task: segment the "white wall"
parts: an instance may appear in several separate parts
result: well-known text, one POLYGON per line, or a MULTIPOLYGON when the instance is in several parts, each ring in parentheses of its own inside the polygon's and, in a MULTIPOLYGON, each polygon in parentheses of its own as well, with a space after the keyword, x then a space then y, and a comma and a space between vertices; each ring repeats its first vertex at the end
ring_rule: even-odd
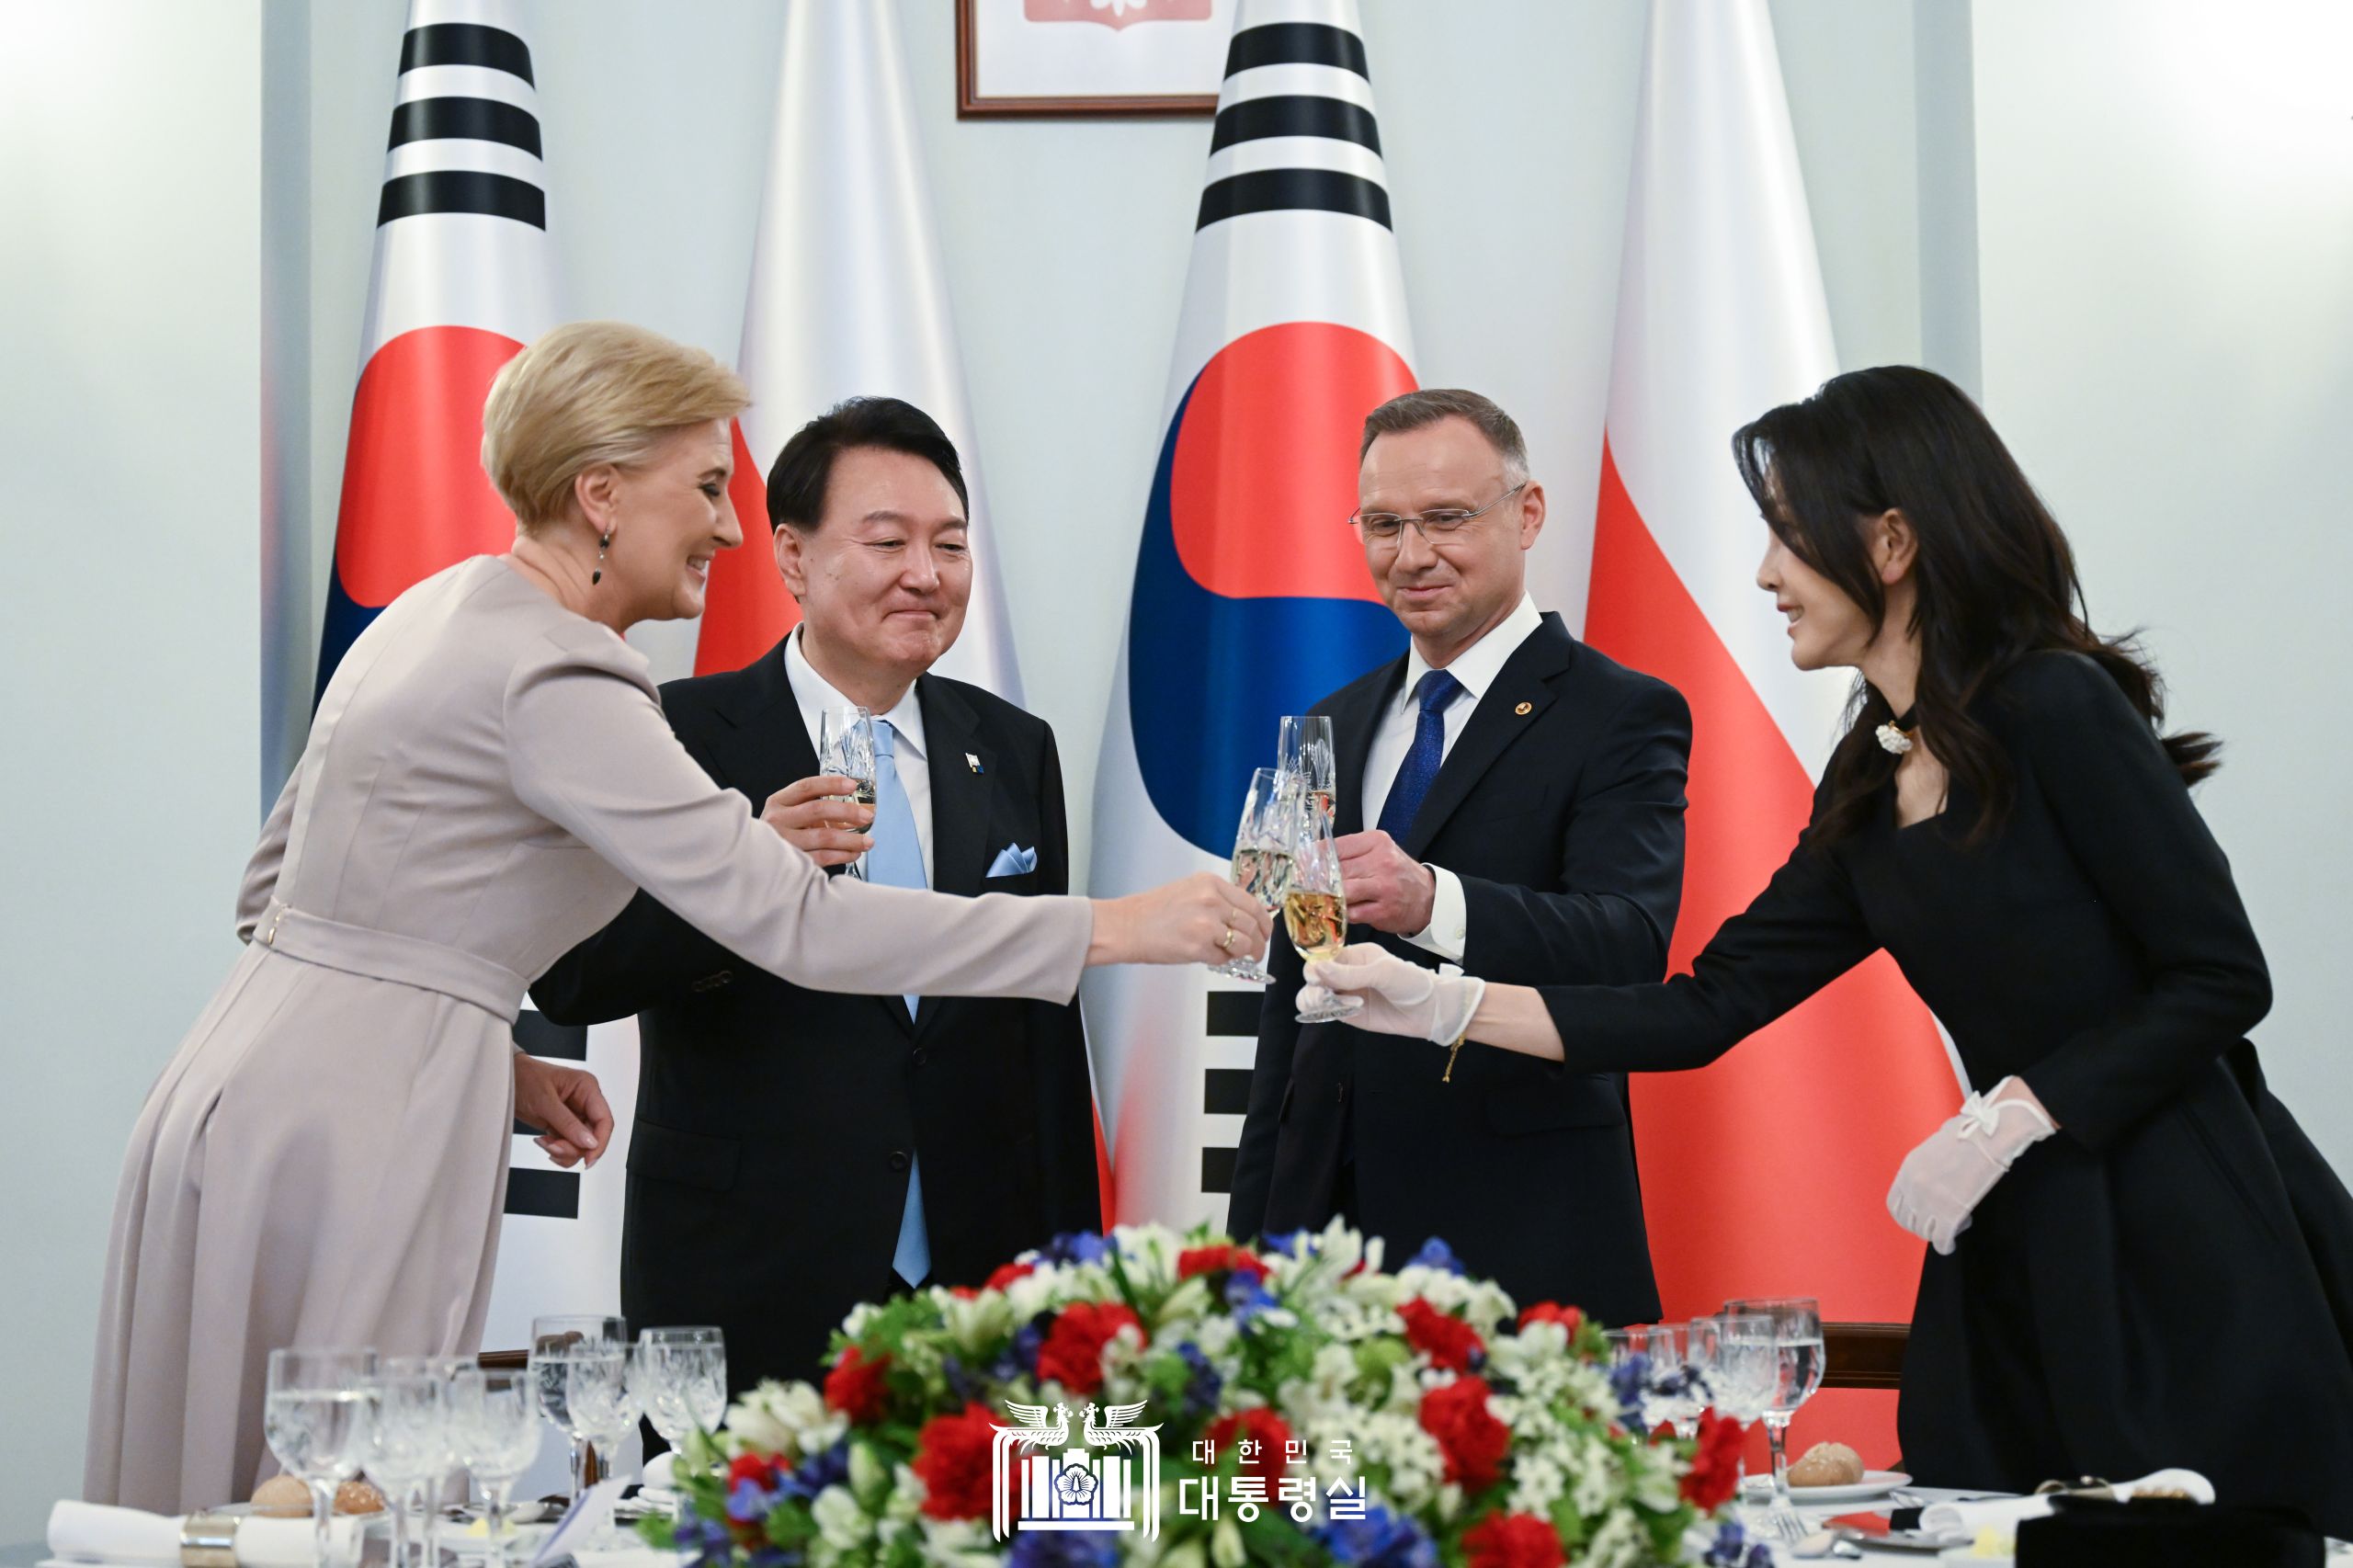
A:
POLYGON ((2346 460, 2353 411, 2353 12, 2333 0, 2245 0, 2229 6, 2141 0, 1976 0, 1974 61, 1985 405, 2075 542, 2095 626, 2119 631, 2140 625, 2173 690, 2172 725, 2217 731, 2227 742, 2222 770, 2200 791, 2202 810, 2228 853, 2272 969, 2277 1004, 2256 1036, 2273 1085, 2342 1172, 2353 1172, 2353 1059, 2344 1048, 2353 978, 2338 943, 2353 865, 2353 825, 2337 788, 2353 764, 2342 603, 2353 565, 2353 471, 2346 460))
POLYGON ((6 894, 0 941, 0 1345, 9 1348, 0 1420, 0 1544, 37 1538, 51 1499, 77 1494, 95 1309, 120 1153, 143 1090, 232 961, 232 890, 255 834, 260 774, 260 7, 257 0, 114 0, 105 6, 0 0, 0 662, 8 671, 0 700, 0 833, 6 894))

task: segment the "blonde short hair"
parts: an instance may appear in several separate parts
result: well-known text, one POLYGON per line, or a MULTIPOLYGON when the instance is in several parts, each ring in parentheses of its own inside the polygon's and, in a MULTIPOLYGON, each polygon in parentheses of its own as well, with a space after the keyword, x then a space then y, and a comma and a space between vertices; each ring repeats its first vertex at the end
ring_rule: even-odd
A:
POLYGON ((578 322, 553 328, 506 363, 494 378, 483 409, 483 465, 527 532, 563 517, 569 506, 575 478, 598 462, 626 467, 647 460, 665 438, 680 428, 733 416, 750 404, 750 394, 739 377, 703 350, 679 344, 649 330, 618 322, 578 322))

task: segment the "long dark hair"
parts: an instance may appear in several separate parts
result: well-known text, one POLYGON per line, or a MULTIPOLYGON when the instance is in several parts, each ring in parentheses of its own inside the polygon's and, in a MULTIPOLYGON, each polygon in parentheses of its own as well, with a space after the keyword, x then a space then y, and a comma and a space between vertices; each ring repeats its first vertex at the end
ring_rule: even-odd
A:
MULTIPOLYGON (((1922 648, 1914 714, 1936 756, 1980 806, 1965 841, 1975 845, 2001 828, 2015 801, 2015 777, 2001 744, 1971 709, 1991 684, 2027 655, 2055 649, 2094 658, 2154 727, 2164 719, 2164 686, 2131 636, 2104 637, 2090 630, 2072 551, 2064 535, 1978 406, 1953 383, 1927 369, 1893 365, 1837 375, 1809 398, 1773 409, 1734 433, 1733 452, 1743 479, 1769 527, 1789 549, 1869 613, 1874 636, 1884 624, 1888 600, 1870 557, 1864 524, 1892 509, 1902 511, 1918 541, 1912 574, 1917 590, 1911 627, 1922 648)), ((1827 844, 1863 825, 1877 790, 1892 778, 1898 759, 1876 743, 1874 732, 1893 715, 1884 696, 1859 679, 1846 732, 1830 759, 1816 842, 1827 844)), ((2201 780, 2218 767, 2219 740, 2204 733, 2169 735, 2162 743, 2186 782, 2201 780)))

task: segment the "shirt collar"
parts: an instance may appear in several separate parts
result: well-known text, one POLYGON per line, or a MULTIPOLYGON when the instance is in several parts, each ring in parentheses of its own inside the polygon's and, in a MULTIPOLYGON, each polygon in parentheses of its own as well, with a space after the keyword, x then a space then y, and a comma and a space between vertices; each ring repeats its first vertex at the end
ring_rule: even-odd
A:
MULTIPOLYGON (((835 705, 847 705, 851 702, 819 674, 806 657, 801 645, 801 631, 797 627, 786 642, 785 655, 788 676, 802 721, 814 744, 823 710, 835 705)), ((906 693, 893 709, 875 717, 889 723, 894 733, 894 747, 905 746, 920 758, 926 755, 922 713, 915 683, 911 683, 906 693)))
MULTIPOLYGON (((1464 688, 1470 705, 1474 707, 1523 642, 1541 626, 1542 618, 1530 595, 1525 595, 1507 617, 1461 653, 1446 667, 1464 688)), ((1410 651, 1399 703, 1405 708, 1415 704, 1415 691, 1423 676, 1431 668, 1416 647, 1410 651)))

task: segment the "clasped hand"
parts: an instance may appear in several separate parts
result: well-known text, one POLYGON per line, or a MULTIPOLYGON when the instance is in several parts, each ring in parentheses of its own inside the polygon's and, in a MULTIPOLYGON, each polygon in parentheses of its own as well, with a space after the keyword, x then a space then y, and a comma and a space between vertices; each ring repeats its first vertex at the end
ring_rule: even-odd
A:
POLYGON ((2056 1131, 2052 1119, 2022 1081, 2008 1076, 1984 1095, 1971 1095, 1957 1113, 1906 1156, 1887 1196, 1888 1210, 1898 1224, 1927 1241, 1940 1256, 1952 1254, 1958 1235, 1971 1226, 1973 1210, 2025 1149, 2056 1131))

